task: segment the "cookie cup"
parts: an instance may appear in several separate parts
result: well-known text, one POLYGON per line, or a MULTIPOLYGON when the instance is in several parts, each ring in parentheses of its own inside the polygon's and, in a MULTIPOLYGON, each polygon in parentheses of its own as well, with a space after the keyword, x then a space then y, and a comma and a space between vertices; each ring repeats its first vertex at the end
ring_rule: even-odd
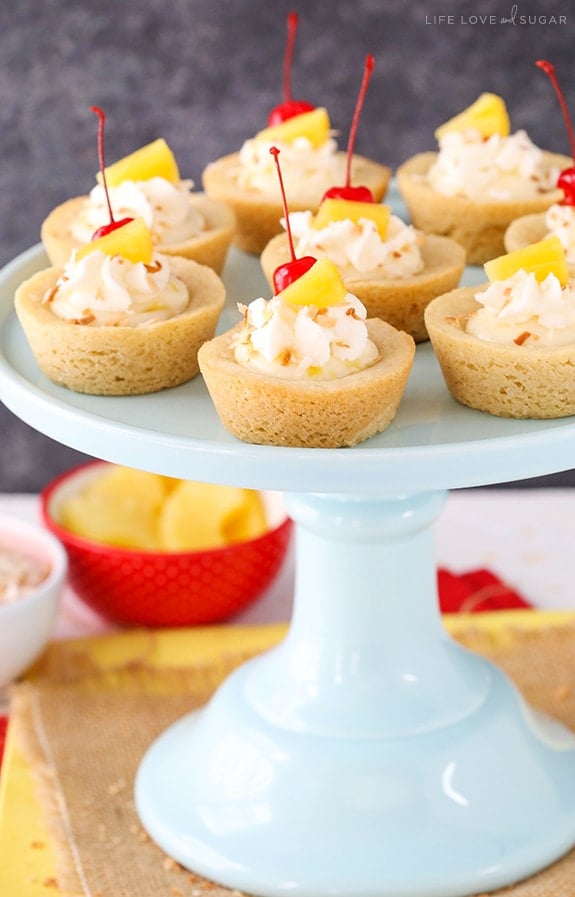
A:
MULTIPOLYGON (((156 244, 156 250, 170 257, 179 256, 213 268, 217 273, 221 273, 235 230, 235 220, 232 210, 225 204, 211 199, 204 194, 190 194, 190 205, 201 213, 206 225, 205 230, 198 235, 180 243, 164 244, 156 244)), ((68 200, 54 209, 43 222, 41 228, 41 239, 52 266, 65 266, 73 250, 83 245, 73 237, 71 227, 87 200, 87 195, 68 200)))
POLYGON ((477 286, 458 289, 437 298, 427 308, 425 316, 430 338, 448 389, 454 398, 463 405, 500 417, 543 419, 561 418, 575 414, 575 345, 534 347, 494 343, 481 339, 465 331, 467 319, 481 306, 474 297, 477 286))
MULTIPOLYGON (((451 237, 461 244, 466 250, 468 264, 478 265, 505 253, 504 235, 511 222, 518 217, 545 211, 551 205, 562 200, 564 191, 556 189, 543 193, 531 199, 478 201, 462 196, 446 196, 433 189, 427 181, 427 175, 438 154, 433 152, 419 153, 402 164, 396 173, 398 187, 407 207, 410 219, 414 226, 428 233, 434 233, 451 237)), ((545 152, 544 157, 548 166, 556 166, 561 170, 571 165, 571 160, 566 156, 545 152)))
MULTIPOLYGON (((232 243, 242 251, 259 255, 271 238, 283 231, 280 221, 284 213, 280 194, 270 196, 255 190, 242 189, 237 184, 237 178, 240 168, 238 152, 221 158, 208 165, 202 175, 203 186, 208 195, 229 205, 235 215, 237 228, 232 243)), ((354 154, 352 165, 352 182, 369 187, 378 203, 385 196, 391 173, 390 168, 354 154)), ((296 193, 290 192, 289 200, 290 212, 309 210, 316 212, 322 200, 324 191, 315 195, 306 186, 305 177, 301 178, 302 189, 296 193)), ((344 183, 346 153, 338 153, 344 183)))
POLYGON ((524 248, 549 236, 549 232, 545 223, 546 213, 542 212, 529 215, 522 216, 514 220, 507 228, 504 237, 504 244, 506 252, 510 252, 524 248))
MULTIPOLYGON (((346 288, 360 299, 365 306, 370 317, 383 319, 397 329, 407 332, 417 343, 428 339, 424 318, 424 310, 432 299, 455 288, 459 283, 465 267, 466 258, 465 251, 457 242, 449 238, 435 235, 426 235, 420 248, 425 267, 421 273, 404 278, 387 278, 383 276, 366 277, 360 272, 341 271, 346 288)), ((273 274, 276 268, 291 259, 287 234, 283 233, 273 238, 266 246, 261 256, 261 265, 268 282, 273 290, 273 274)))
POLYGON ((225 299, 225 288, 217 274, 210 268, 186 259, 173 258, 170 269, 187 285, 190 301, 186 311, 167 320, 135 327, 123 326, 93 326, 71 323, 56 317, 42 301, 45 294, 54 287, 63 269, 51 268, 38 272, 20 286, 15 293, 15 309, 31 349, 42 372, 52 381, 77 392, 95 395, 134 395, 150 393, 182 384, 199 373, 197 355, 199 347, 213 336, 225 299))
POLYGON ((375 318, 367 321, 369 335, 380 352, 380 359, 367 369, 333 380, 284 380, 245 368, 235 361, 232 345, 233 337, 242 328, 241 324, 203 345, 198 356, 202 374, 221 421, 232 434, 244 442, 268 445, 317 448, 336 448, 355 445, 387 427, 393 420, 403 393, 415 354, 415 344, 410 336, 375 318))

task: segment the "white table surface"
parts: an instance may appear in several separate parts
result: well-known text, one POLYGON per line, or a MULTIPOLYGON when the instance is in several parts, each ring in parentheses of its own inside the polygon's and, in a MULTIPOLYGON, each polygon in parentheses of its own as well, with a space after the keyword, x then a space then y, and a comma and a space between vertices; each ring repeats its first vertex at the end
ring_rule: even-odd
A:
MULTIPOLYGON (((449 493, 445 508, 435 525, 436 562, 456 573, 487 566, 536 607, 543 609, 575 609, 575 489, 537 489, 466 490, 449 493)), ((291 613, 293 586, 293 555, 289 554, 277 580, 257 603, 230 621, 249 624, 287 621, 291 613)), ((68 587, 64 595, 54 633, 55 639, 98 634, 113 628, 83 604, 68 587)), ((31 519, 38 519, 38 501, 35 495, 0 495, 0 511, 31 519)))

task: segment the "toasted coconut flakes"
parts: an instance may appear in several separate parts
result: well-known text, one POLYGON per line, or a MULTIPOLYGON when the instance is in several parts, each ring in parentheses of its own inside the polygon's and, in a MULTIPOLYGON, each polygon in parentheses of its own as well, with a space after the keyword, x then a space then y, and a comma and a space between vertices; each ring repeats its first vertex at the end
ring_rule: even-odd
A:
POLYGON ((465 316, 461 317, 448 315, 445 319, 445 322, 460 329, 461 330, 465 330, 465 325, 467 320, 469 316, 465 316))
POLYGON ((82 317, 74 319, 69 319, 68 323, 87 326, 92 323, 96 320, 95 315, 87 311, 85 311, 82 317))
POLYGON ((248 320, 248 306, 242 303, 238 303, 237 308, 239 312, 242 316, 244 325, 246 325, 248 320))
POLYGON ((322 315, 326 318, 322 321, 321 326, 325 328, 331 328, 335 327, 336 323, 334 318, 327 317, 329 310, 328 308, 319 309, 317 316, 322 315))
POLYGON ((113 796, 118 794, 127 787, 127 783, 125 779, 120 779, 113 783, 108 786, 108 793, 113 796))
POLYGON ((162 864, 164 869, 167 871, 180 871, 183 867, 172 858, 170 857, 165 857, 162 864))
POLYGON ((56 294, 58 290, 58 286, 55 286, 45 294, 42 300, 42 304, 48 305, 53 301, 56 294))

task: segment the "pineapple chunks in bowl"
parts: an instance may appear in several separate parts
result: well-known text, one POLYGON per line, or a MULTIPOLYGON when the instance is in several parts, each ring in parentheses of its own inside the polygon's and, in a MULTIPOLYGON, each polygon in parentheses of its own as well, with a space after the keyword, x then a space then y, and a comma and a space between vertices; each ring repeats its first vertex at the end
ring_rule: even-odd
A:
POLYGON ((63 543, 68 553, 70 583, 80 599, 106 618, 120 624, 152 626, 198 625, 220 622, 247 607, 264 593, 282 569, 290 541, 292 527, 279 494, 174 479, 103 462, 91 462, 62 475, 47 485, 40 496, 43 522, 63 543))
POLYGON ((268 528, 262 497, 252 490, 175 479, 135 469, 112 465, 102 475, 88 481, 82 489, 62 500, 58 512, 58 520, 64 528, 82 537, 120 547, 161 551, 190 551, 214 548, 259 537, 268 528))

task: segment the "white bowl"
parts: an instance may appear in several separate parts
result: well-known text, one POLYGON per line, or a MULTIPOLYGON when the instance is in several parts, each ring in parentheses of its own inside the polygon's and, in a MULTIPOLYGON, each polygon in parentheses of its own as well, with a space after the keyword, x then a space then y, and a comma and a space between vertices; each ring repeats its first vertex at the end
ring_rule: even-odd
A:
POLYGON ((9 549, 46 562, 50 568, 48 575, 33 591, 11 603, 0 604, 0 688, 5 687, 27 669, 38 657, 48 642, 54 625, 59 601, 67 571, 67 555, 61 543, 41 525, 28 522, 7 514, 0 514, 0 543, 9 549))

